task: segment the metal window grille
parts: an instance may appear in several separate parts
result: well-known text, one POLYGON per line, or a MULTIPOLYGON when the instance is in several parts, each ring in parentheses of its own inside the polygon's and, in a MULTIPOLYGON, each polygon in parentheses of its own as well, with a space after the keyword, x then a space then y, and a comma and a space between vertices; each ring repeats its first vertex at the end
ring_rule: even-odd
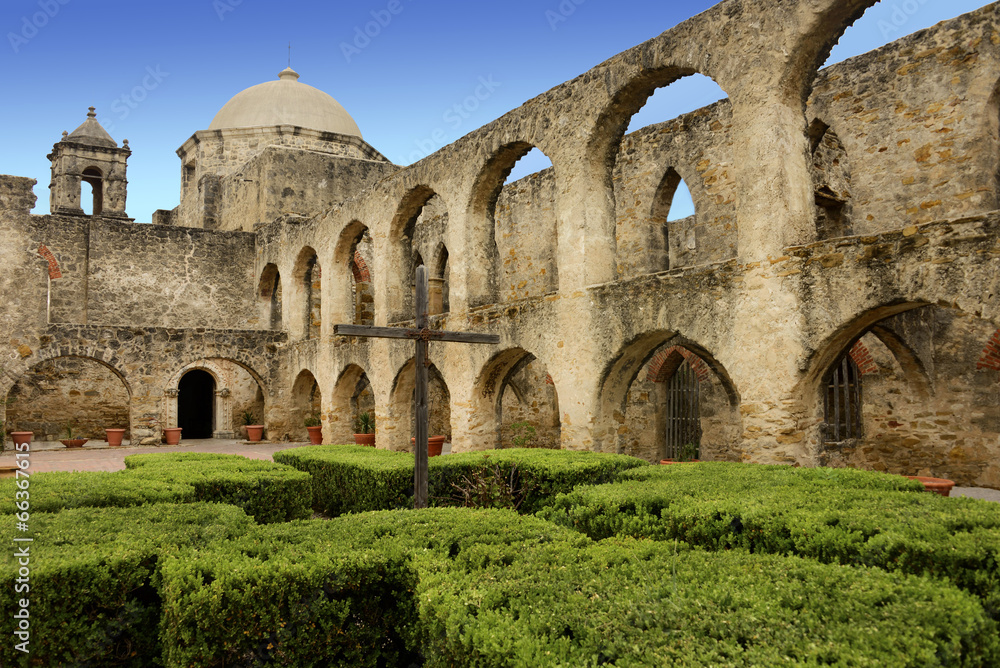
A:
POLYGON ((699 404, 699 381, 694 371, 686 360, 677 369, 666 385, 667 404, 666 411, 666 458, 679 459, 686 444, 693 444, 696 448, 700 447, 701 433, 701 426, 699 404))
POLYGON ((827 377, 825 397, 825 438, 827 442, 838 442, 862 437, 862 419, 861 415, 862 401, 861 375, 856 365, 849 355, 844 355, 827 377))

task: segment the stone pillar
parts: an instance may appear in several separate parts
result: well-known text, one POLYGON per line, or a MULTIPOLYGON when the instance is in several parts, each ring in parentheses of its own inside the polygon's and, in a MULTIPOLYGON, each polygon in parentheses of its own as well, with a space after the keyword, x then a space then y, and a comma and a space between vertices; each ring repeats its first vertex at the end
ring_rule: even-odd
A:
POLYGON ((444 310, 443 305, 443 297, 445 278, 428 278, 428 315, 442 314, 444 310))
POLYGON ((232 394, 230 388, 224 388, 216 391, 216 428, 213 433, 213 438, 224 439, 234 439, 236 435, 232 428, 232 394))

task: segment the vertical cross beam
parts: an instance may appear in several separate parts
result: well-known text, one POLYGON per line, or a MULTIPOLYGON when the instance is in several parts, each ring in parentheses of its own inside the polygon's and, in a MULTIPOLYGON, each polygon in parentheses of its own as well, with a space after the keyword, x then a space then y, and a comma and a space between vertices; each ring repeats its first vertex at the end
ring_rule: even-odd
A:
MULTIPOLYGON (((414 508, 427 508, 428 502, 428 366, 428 339, 419 337, 416 342, 415 365, 416 369, 415 396, 414 400, 416 417, 415 449, 414 508)), ((422 331, 427 328, 428 294, 428 283, 426 269, 422 264, 416 271, 416 329, 422 331)))

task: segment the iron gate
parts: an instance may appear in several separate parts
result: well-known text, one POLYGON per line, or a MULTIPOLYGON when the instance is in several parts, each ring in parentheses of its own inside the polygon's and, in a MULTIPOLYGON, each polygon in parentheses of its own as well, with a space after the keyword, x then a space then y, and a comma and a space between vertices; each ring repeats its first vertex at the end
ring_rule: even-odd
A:
POLYGON ((838 442, 862 437, 860 373, 856 365, 849 355, 844 355, 840 363, 829 374, 826 385, 824 414, 825 418, 825 441, 830 442, 838 442))
POLYGON ((666 452, 665 457, 670 459, 697 458, 701 437, 701 426, 699 404, 699 382, 697 376, 686 359, 678 368, 666 384, 666 452))

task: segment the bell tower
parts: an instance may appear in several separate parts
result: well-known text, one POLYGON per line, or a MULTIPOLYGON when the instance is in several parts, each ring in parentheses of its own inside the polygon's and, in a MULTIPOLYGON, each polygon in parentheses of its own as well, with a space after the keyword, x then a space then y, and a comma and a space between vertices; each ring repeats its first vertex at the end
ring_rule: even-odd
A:
POLYGON ((54 145, 52 153, 47 156, 51 162, 50 210, 53 214, 76 215, 86 215, 81 203, 83 183, 89 184, 93 194, 92 215, 122 219, 128 219, 125 209, 127 182, 126 176, 127 160, 131 153, 126 139, 120 149, 117 144, 96 119, 95 107, 90 107, 85 121, 71 134, 63 132, 62 140, 54 145))

